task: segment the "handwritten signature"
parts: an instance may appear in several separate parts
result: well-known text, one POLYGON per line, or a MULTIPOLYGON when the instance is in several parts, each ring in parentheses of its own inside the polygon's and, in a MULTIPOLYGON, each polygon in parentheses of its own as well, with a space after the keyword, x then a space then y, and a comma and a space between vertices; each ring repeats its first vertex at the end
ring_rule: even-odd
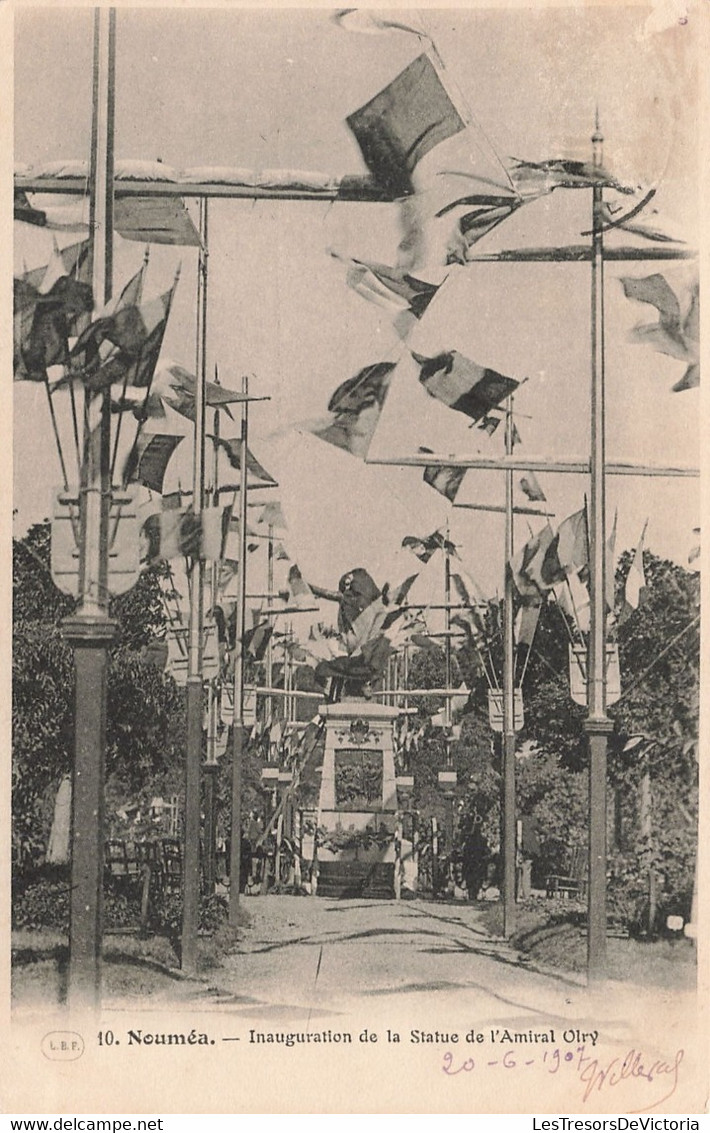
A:
POLYGON ((625 1081, 636 1080, 650 1083, 661 1082, 668 1091, 651 1104, 630 1112, 641 1113, 659 1106, 674 1094, 678 1086, 680 1066, 684 1057, 684 1050, 680 1048, 670 1060, 648 1058, 641 1050, 630 1049, 623 1058, 617 1056, 605 1062, 595 1054, 587 1054, 583 1044, 574 1051, 546 1050, 541 1056, 528 1058, 514 1049, 507 1050, 500 1058, 490 1059, 468 1057, 456 1066, 454 1054, 450 1051, 444 1053, 442 1071, 450 1077, 488 1067, 500 1067, 507 1071, 520 1067, 542 1066, 546 1073, 557 1074, 564 1067, 575 1072, 579 1082, 583 1084, 582 1100, 586 1102, 593 1093, 598 1094, 625 1081))

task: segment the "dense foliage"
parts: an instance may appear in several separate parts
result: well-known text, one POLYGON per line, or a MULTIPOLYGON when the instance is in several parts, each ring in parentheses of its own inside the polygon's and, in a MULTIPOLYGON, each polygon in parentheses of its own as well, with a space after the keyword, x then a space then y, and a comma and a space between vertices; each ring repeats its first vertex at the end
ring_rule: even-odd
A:
MULTIPOLYGON (((23 539, 13 540, 13 757, 12 768, 14 861, 22 870, 43 860, 52 822, 54 799, 59 782, 71 769, 73 745, 73 667, 71 649, 62 638, 60 623, 73 609, 73 601, 54 587, 50 570, 50 525, 35 525, 23 539)), ((184 741, 184 709, 182 693, 168 676, 143 660, 142 650, 162 625, 156 576, 145 572, 130 592, 114 600, 110 611, 119 624, 119 637, 111 651, 108 679, 106 776, 108 795, 114 805, 148 796, 180 790, 179 762, 184 741)))

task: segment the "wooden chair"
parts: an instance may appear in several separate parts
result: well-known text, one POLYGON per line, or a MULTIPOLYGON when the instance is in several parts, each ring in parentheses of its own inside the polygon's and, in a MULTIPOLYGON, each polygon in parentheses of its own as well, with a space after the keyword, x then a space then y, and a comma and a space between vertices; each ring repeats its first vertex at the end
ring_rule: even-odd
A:
POLYGON ((585 848, 577 847, 571 851, 569 868, 567 874, 554 874, 546 877, 546 897, 551 898, 558 896, 584 898, 586 894, 586 884, 587 856, 585 848))

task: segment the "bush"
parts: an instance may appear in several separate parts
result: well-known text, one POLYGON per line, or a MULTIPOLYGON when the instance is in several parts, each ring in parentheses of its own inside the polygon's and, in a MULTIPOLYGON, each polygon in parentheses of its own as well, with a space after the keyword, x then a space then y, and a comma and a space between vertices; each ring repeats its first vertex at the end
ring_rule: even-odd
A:
POLYGON ((15 878, 13 882, 12 907, 12 928, 37 930, 45 928, 68 932, 69 928, 70 895, 71 889, 68 867, 47 866, 19 879, 15 878))

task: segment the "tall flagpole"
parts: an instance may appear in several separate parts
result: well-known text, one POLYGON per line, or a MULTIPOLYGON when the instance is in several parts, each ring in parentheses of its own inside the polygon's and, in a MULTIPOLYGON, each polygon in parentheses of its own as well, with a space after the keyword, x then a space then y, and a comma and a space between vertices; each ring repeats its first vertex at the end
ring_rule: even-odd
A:
MULTIPOLYGON (((604 980, 606 963, 606 891, 607 737, 613 726, 606 712, 606 559, 604 335, 604 272, 603 253, 602 188, 599 182, 593 186, 593 212, 591 300, 591 473, 589 527, 591 568, 590 577, 590 626, 587 673, 587 697, 588 711, 585 728, 589 738, 590 757, 589 774, 589 857, 587 970, 589 983, 604 980)), ((595 131, 592 137, 594 166, 601 168, 603 139, 597 110, 595 131)))
MULTIPOLYGON (((450 525, 447 517, 444 560, 445 620, 445 688, 451 691, 452 679, 451 603, 450 525)), ((447 782, 445 790, 446 812, 446 832, 447 850, 449 857, 449 869, 451 869, 453 850, 454 822, 454 791, 451 783, 447 782)), ((448 695, 445 700, 444 713, 445 753, 445 762, 446 772, 450 773, 452 769, 451 749, 452 745, 452 722, 451 699, 448 695)))
MULTIPOLYGON (((190 580, 190 602, 188 640, 188 669, 186 689, 187 739, 185 791, 183 874, 183 902, 181 952, 181 968, 188 973, 195 973, 200 899, 200 774, 203 726, 203 675, 202 670, 204 603, 204 562, 201 545, 192 561, 190 580)), ((204 502, 205 467, 205 415, 208 235, 208 200, 200 200, 200 227, 201 243, 198 266, 195 412, 193 462, 193 511, 196 524, 201 525, 204 502)))
MULTIPOLYGON (((203 849, 205 891, 207 896, 213 895, 216 881, 216 779, 218 771, 217 742, 217 733, 219 713, 219 695, 213 679, 209 684, 207 747, 206 761, 204 765, 205 781, 205 815, 203 849)), ((218 483, 219 461, 219 446, 215 441, 213 445, 211 505, 218 506, 219 500, 218 483)), ((210 582, 210 600, 213 618, 218 599, 219 563, 216 559, 212 564, 210 582)), ((215 438, 219 438, 220 425, 219 416, 219 409, 215 409, 213 417, 213 433, 215 438)), ((215 383, 219 385, 219 377, 215 366, 215 383)))
MULTIPOLYGON (((504 937, 511 936, 515 926, 516 823, 515 759, 516 743, 515 719, 514 660, 513 581, 509 565, 513 557, 513 470, 505 470, 505 557, 503 693, 503 859, 504 937)), ((513 400, 511 396, 506 407, 505 434, 506 455, 513 455, 513 400)))
MULTIPOLYGON (((84 443, 80 490, 79 594, 76 612, 62 623, 62 634, 74 650, 75 682, 75 736, 72 802, 72 855, 68 1000, 71 1010, 99 1010, 101 1002, 101 960, 104 841, 104 783, 108 649, 114 638, 116 625, 108 616, 108 533, 111 488, 110 475, 110 391, 93 394, 85 390, 84 443)), ((97 7, 94 16, 93 103, 90 182, 90 245, 94 302, 104 306, 112 294, 113 191, 115 53, 115 9, 97 7)))
POLYGON ((234 653, 233 742, 229 909, 229 923, 237 927, 239 916, 240 861, 241 855, 241 793, 244 738, 243 708, 244 678, 243 640, 245 625, 247 498, 248 492, 247 444, 248 440, 248 376, 242 376, 242 389, 245 398, 242 404, 240 458, 239 529, 239 564, 237 580, 236 620, 234 653))
MULTIPOLYGON (((269 596, 269 603, 273 602, 274 572, 274 526, 271 522, 268 526, 267 561, 267 592, 269 596)), ((269 689, 273 684, 273 644, 272 640, 273 634, 270 634, 267 644, 266 655, 266 684, 269 689)), ((270 728, 272 722, 273 714, 273 698, 268 695, 266 719, 270 728)), ((274 615, 269 614, 269 623, 273 624, 274 615)))

